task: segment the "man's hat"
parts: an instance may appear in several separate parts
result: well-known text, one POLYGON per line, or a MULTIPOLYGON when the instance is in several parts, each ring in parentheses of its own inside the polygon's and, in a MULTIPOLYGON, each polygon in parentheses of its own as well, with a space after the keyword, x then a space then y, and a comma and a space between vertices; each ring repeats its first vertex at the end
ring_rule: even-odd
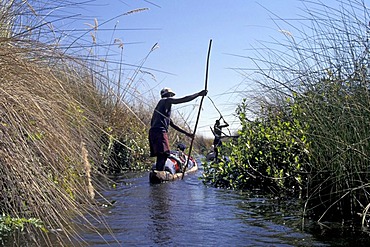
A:
POLYGON ((162 97, 168 96, 166 97, 171 97, 175 96, 175 92, 173 92, 171 88, 168 88, 166 87, 162 89, 160 93, 162 97))

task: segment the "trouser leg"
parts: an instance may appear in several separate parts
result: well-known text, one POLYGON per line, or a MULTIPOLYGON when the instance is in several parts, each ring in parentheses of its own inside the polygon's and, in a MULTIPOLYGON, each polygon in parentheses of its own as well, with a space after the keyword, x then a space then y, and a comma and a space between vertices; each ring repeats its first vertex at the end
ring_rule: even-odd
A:
POLYGON ((156 164, 156 170, 161 171, 163 171, 165 166, 166 161, 168 156, 169 155, 165 153, 163 154, 158 154, 156 164))
POLYGON ((218 148, 216 145, 214 149, 215 157, 215 161, 219 160, 218 159, 218 148))

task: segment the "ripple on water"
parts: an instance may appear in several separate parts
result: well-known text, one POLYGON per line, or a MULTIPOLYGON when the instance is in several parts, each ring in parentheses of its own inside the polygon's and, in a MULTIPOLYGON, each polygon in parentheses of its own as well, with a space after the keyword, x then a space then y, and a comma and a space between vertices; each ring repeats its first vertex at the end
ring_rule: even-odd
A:
POLYGON ((205 187, 198 178, 201 174, 200 171, 194 175, 186 176, 184 180, 158 185, 149 185, 147 174, 127 179, 120 179, 116 189, 110 189, 103 193, 105 197, 116 202, 112 207, 105 209, 105 220, 109 225, 114 236, 118 241, 116 245, 111 242, 115 239, 101 226, 102 234, 110 244, 104 244, 99 236, 94 233, 85 232, 81 234, 89 246, 276 246, 280 247, 287 246, 325 246, 310 235, 284 224, 284 220, 277 224, 274 217, 284 218, 284 215, 274 203, 265 198, 254 197, 250 198, 247 194, 243 194, 232 191, 205 187), (267 210, 276 210, 271 212, 267 210))

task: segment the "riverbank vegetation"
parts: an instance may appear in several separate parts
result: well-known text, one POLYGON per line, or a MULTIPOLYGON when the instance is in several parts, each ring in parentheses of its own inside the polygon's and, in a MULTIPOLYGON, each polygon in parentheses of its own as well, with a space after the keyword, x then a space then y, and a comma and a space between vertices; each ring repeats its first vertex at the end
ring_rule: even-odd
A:
MULTIPOLYGON (((129 170, 146 170, 150 165, 148 154, 147 132, 153 106, 150 99, 140 100, 140 95, 133 94, 137 80, 145 80, 144 75, 150 74, 141 69, 142 64, 133 65, 129 78, 117 78, 117 69, 123 75, 122 63, 117 63, 119 68, 111 68, 106 50, 103 59, 97 51, 102 47, 116 48, 122 56, 123 48, 122 42, 113 39, 110 44, 98 44, 96 38, 100 25, 95 18, 82 34, 74 32, 69 37, 66 31, 59 29, 56 22, 74 17, 69 14, 58 10, 66 5, 80 7, 78 3, 41 1, 13 1, 0 1, 0 61, 1 67, 0 86, 0 147, 0 180, 1 194, 0 239, 2 244, 11 241, 15 243, 26 242, 51 246, 64 246, 72 243, 79 238, 79 227, 94 230, 94 221, 104 224, 104 219, 100 213, 101 200, 106 205, 111 205, 99 193, 101 185, 110 183, 107 174, 123 172, 129 170)), ((136 14, 146 9, 127 11, 127 14, 136 14)))
POLYGON ((304 215, 321 222, 330 221, 354 220, 367 227, 368 210, 370 206, 369 165, 370 150, 369 143, 370 130, 369 57, 369 10, 363 1, 352 0, 347 2, 337 1, 338 8, 332 8, 321 3, 309 2, 301 20, 293 24, 278 18, 282 22, 276 21, 277 26, 286 41, 266 44, 270 49, 258 50, 259 56, 251 58, 258 68, 252 81, 260 86, 261 91, 247 97, 238 107, 236 112, 240 119, 242 127, 239 132, 239 138, 228 142, 222 147, 223 154, 230 157, 230 162, 211 163, 205 165, 204 182, 216 186, 237 189, 259 188, 266 192, 281 196, 289 196, 294 195, 305 200, 304 215))
MULTIPOLYGON (((79 7, 79 3, 13 0, 1 1, 0 30, 0 108, 1 112, 0 129, 0 177, 1 195, 0 238, 3 244, 7 241, 23 241, 65 246, 79 238, 79 227, 94 230, 95 221, 104 224, 99 202, 110 205, 99 193, 100 184, 111 183, 106 175, 148 169, 153 161, 149 157, 147 135, 150 120, 156 97, 143 99, 139 89, 141 83, 154 75, 142 68, 145 60, 126 71, 122 61, 124 43, 113 35, 109 44, 99 44, 97 39, 101 25, 97 19, 89 21, 86 29, 67 35, 67 31, 58 29, 56 23, 47 19, 65 20, 74 17, 57 10, 65 4, 79 7), (114 49, 119 59, 110 64, 110 52, 114 49)), ((339 9, 326 8, 323 4, 310 3, 300 26, 277 24, 281 34, 286 38, 285 42, 262 44, 269 49, 267 55, 258 51, 259 56, 250 58, 258 67, 252 81, 260 86, 260 91, 241 102, 236 111, 242 125, 237 137, 224 142, 221 153, 230 157, 230 161, 205 164, 203 181, 214 186, 240 190, 260 189, 282 197, 293 196, 305 200, 304 215, 320 220, 358 219, 366 227, 369 207, 369 114, 370 110, 369 79, 369 12, 363 1, 353 0, 346 2, 338 1, 339 9)), ((210 140, 198 137, 196 149, 205 151, 210 145, 210 140)), ((147 9, 130 10, 122 15, 139 14, 147 9)), ((147 57, 158 48, 154 43, 148 50, 147 57)), ((185 141, 177 137, 175 132, 171 132, 170 140, 185 141)), ((185 124, 185 120, 179 116, 176 122, 185 124)))

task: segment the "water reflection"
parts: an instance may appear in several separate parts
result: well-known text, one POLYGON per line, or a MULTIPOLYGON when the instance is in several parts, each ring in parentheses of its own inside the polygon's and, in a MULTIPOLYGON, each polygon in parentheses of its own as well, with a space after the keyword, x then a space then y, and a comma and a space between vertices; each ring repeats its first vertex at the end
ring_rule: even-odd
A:
POLYGON ((147 174, 129 179, 125 179, 116 189, 107 190, 104 195, 108 199, 117 201, 107 214, 105 218, 111 229, 116 241, 113 241, 112 236, 101 230, 103 237, 109 241, 103 242, 96 233, 90 232, 81 233, 87 246, 97 247, 118 246, 242 246, 272 246, 276 247, 297 246, 327 246, 317 241, 312 235, 306 234, 286 224, 287 220, 276 223, 273 217, 281 217, 282 213, 268 210, 281 210, 267 199, 251 197, 247 194, 241 194, 231 191, 205 187, 198 178, 201 174, 201 171, 193 176, 188 176, 182 180, 165 184, 149 185, 147 174))
POLYGON ((349 246, 355 242, 357 247, 364 246, 369 246, 368 236, 355 235, 343 239, 338 232, 320 229, 311 233, 301 231, 301 218, 298 204, 294 201, 280 201, 247 193, 240 193, 233 191, 205 187, 198 178, 201 174, 201 171, 193 176, 189 176, 182 180, 165 184, 149 185, 147 174, 138 174, 132 178, 116 178, 117 185, 116 189, 108 188, 103 195, 110 201, 115 201, 114 205, 103 209, 104 221, 111 227, 108 232, 100 219, 91 219, 101 235, 89 229, 81 229, 79 241, 75 246, 103 247, 138 246, 174 246, 179 247, 184 246, 271 246, 275 247, 304 246, 349 246))
POLYGON ((158 185, 149 185, 149 199, 148 204, 150 219, 151 222, 148 226, 148 232, 152 234, 150 234, 151 240, 156 244, 160 245, 164 245, 167 243, 172 242, 171 236, 173 231, 172 226, 168 219, 171 219, 171 213, 170 196, 166 184, 160 184, 158 185))

